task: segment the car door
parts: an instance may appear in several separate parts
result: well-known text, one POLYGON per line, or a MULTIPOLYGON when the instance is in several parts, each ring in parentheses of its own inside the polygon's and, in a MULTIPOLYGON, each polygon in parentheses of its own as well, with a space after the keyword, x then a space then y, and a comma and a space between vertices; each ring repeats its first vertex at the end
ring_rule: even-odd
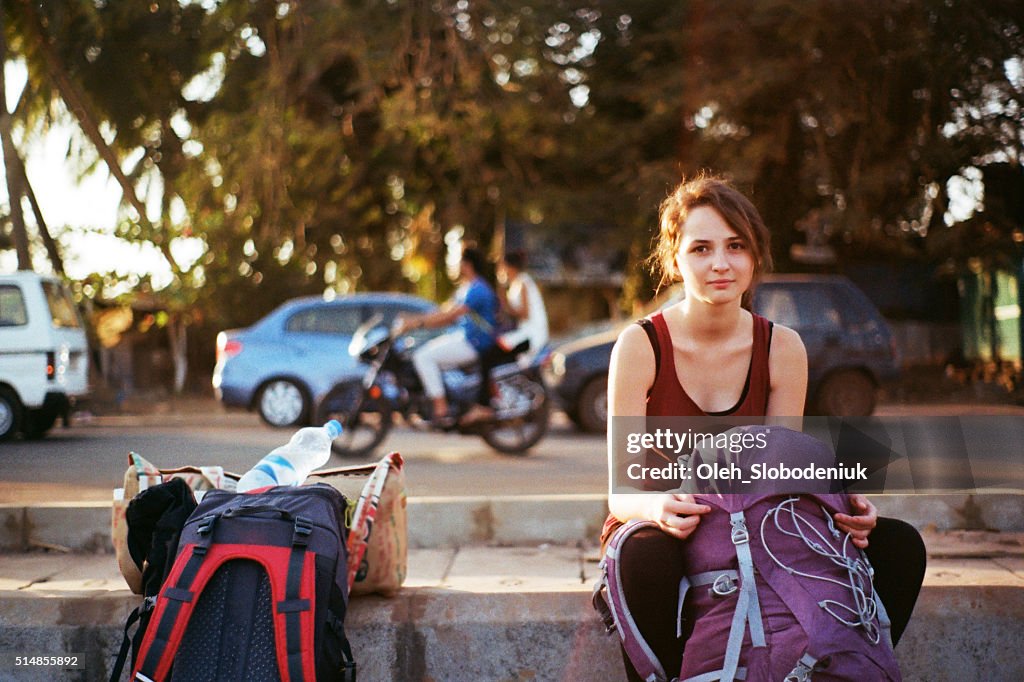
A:
POLYGON ((0 284, 0 380, 16 389, 21 401, 35 408, 42 403, 47 386, 47 350, 53 350, 48 345, 50 340, 46 328, 42 305, 37 305, 32 311, 31 298, 20 283, 12 282, 0 284))
POLYGON ((79 396, 86 393, 88 386, 88 353, 87 338, 81 317, 67 288, 58 281, 42 281, 42 287, 50 315, 52 332, 54 337, 57 368, 55 379, 59 389, 69 396, 79 396))
POLYGON ((285 320, 283 332, 286 343, 293 351, 295 365, 291 370, 308 384, 314 396, 320 395, 342 379, 359 376, 358 363, 348 354, 348 345, 354 332, 366 317, 366 307, 359 301, 336 301, 319 303, 298 310, 285 320))

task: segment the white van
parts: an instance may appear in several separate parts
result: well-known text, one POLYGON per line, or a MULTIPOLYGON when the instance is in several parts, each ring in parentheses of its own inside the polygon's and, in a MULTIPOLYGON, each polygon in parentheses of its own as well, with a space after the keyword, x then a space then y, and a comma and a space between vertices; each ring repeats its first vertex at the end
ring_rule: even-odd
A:
POLYGON ((27 271, 0 275, 0 440, 8 440, 20 432, 31 438, 41 437, 52 427, 58 417, 65 416, 76 399, 85 395, 88 388, 88 347, 84 325, 68 290, 59 279, 27 271))

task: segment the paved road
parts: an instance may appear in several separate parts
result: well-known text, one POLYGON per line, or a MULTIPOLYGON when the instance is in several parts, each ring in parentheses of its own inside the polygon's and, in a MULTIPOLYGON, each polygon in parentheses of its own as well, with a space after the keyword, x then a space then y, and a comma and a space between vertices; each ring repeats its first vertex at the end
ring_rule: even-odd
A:
MULTIPOLYGON (((105 417, 67 429, 55 428, 45 440, 0 444, 0 503, 28 503, 46 501, 110 500, 111 489, 120 485, 129 451, 138 452, 162 468, 192 464, 221 463, 227 470, 243 473, 265 453, 289 439, 290 431, 267 428, 253 414, 226 412, 216 403, 206 401, 169 416, 105 417)), ((477 437, 427 433, 401 428, 394 430, 380 451, 397 450, 407 459, 407 489, 412 496, 557 494, 562 493, 602 493, 606 487, 605 445, 603 436, 583 434, 573 429, 561 414, 556 414, 549 434, 525 457, 498 455, 477 437)), ((1024 408, 986 405, 882 406, 879 416, 993 414, 1024 416, 1024 408)), ((1024 468, 1017 461, 1010 464, 1017 479, 1024 481, 1024 468)), ((335 456, 329 464, 338 466, 348 463, 335 456)), ((989 478, 1002 480, 1002 472, 996 471, 989 478)), ((1019 422, 1024 436, 1024 418, 1019 422)))
MULTIPOLYGON (((191 464, 222 464, 227 470, 243 473, 268 451, 288 440, 291 431, 270 429, 248 414, 211 417, 196 415, 162 420, 157 417, 104 419, 67 429, 55 428, 45 440, 0 444, 0 502, 108 500, 123 476, 128 451, 135 451, 162 468, 191 464)), ((548 435, 526 457, 497 454, 477 437, 418 432, 403 428, 394 430, 379 452, 400 451, 407 462, 407 483, 409 495, 422 496, 553 493, 601 493, 607 486, 604 437, 579 434, 562 419, 556 419, 548 435)), ((368 460, 343 460, 334 455, 329 465, 339 466, 368 460)))

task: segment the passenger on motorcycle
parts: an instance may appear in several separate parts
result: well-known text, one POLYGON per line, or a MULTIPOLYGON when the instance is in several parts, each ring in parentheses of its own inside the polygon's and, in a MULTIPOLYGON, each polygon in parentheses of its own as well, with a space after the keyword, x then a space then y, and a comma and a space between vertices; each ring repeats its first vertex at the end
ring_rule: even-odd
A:
POLYGON ((498 265, 498 282, 508 288, 506 292, 499 288, 498 295, 502 310, 513 322, 514 328, 498 336, 496 344, 481 355, 480 371, 481 375, 480 389, 476 403, 462 418, 459 424, 466 425, 493 419, 495 413, 490 404, 491 396, 491 370, 500 364, 513 361, 518 354, 527 351, 535 353, 545 346, 549 339, 549 329, 548 318, 543 298, 537 285, 526 271, 526 254, 520 250, 505 255, 498 265))
POLYGON ((459 329, 434 339, 414 352, 412 360, 427 397, 431 399, 433 407, 433 420, 441 426, 449 425, 448 405, 441 373, 443 369, 453 368, 478 360, 480 355, 494 346, 499 302, 495 292, 481 275, 485 271, 486 261, 479 249, 465 248, 462 254, 458 278, 459 286, 451 300, 436 312, 398 319, 395 330, 396 335, 413 329, 442 327, 456 323, 459 329))

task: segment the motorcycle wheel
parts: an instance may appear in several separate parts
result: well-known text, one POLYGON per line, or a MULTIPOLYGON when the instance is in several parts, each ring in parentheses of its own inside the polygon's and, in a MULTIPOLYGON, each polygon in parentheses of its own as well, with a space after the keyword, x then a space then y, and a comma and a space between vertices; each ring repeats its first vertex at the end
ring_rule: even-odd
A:
POLYGON ((550 413, 550 402, 545 391, 541 401, 522 417, 498 422, 481 433, 481 437, 487 444, 500 453, 514 455, 523 455, 538 442, 545 434, 549 425, 550 413))
POLYGON ((330 390, 321 402, 317 414, 317 423, 325 423, 331 419, 337 419, 343 426, 342 434, 332 442, 332 451, 342 457, 362 457, 370 455, 381 444, 388 434, 392 425, 392 410, 388 400, 381 398, 373 398, 367 395, 360 380, 352 380, 339 384, 330 390))

